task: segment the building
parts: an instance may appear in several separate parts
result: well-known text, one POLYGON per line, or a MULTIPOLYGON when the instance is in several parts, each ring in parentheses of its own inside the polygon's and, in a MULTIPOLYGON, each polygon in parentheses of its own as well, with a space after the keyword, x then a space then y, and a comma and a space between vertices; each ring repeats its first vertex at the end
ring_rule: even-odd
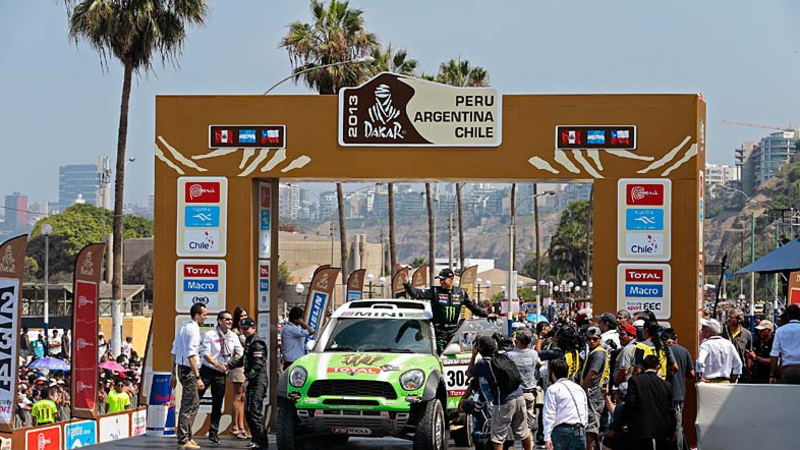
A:
POLYGON ((86 203, 105 208, 111 210, 110 178, 111 179, 109 158, 99 158, 95 164, 87 164, 65 165, 59 167, 59 210, 63 211, 75 203, 80 197, 86 203))
POLYGON ((337 195, 336 191, 326 191, 319 194, 319 215, 318 219, 322 222, 338 218, 338 208, 337 195))
POLYGON ((754 192, 754 160, 751 158, 753 150, 757 144, 756 142, 744 142, 735 151, 735 159, 738 172, 739 188, 748 193, 754 192))
POLYGON ((744 151, 742 151, 742 183, 745 193, 752 195, 759 186, 773 176, 798 150, 798 143, 800 139, 800 129, 788 129, 783 131, 774 132, 763 138, 754 146, 748 156, 744 158, 744 151))
POLYGON ((4 229, 13 232, 22 231, 27 229, 29 220, 28 205, 28 197, 17 192, 14 192, 13 194, 5 196, 5 216, 4 229))
POLYGON ((705 177, 706 186, 727 185, 739 181, 737 166, 722 165, 718 164, 706 164, 705 177))

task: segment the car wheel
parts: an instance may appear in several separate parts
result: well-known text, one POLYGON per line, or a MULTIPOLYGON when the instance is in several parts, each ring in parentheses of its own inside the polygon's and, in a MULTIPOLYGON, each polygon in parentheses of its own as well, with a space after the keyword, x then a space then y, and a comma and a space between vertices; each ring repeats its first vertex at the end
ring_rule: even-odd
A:
POLYGON ((277 450, 302 450, 305 446, 305 439, 298 435, 296 409, 291 403, 287 402, 278 409, 276 437, 277 450))
POLYGON ((413 446, 414 450, 447 450, 449 441, 448 430, 447 425, 445 421, 444 412, 440 401, 435 399, 426 403, 421 417, 417 424, 413 446))
POLYGON ((459 419, 459 422, 464 421, 463 425, 455 431, 451 431, 451 436, 456 447, 473 447, 472 430, 472 416, 465 413, 464 417, 459 419))

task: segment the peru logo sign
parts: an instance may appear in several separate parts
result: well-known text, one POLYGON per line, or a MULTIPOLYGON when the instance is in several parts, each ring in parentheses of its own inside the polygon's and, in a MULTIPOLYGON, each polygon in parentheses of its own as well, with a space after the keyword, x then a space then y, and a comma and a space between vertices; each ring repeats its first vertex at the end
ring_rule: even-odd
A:
POLYGON ((659 206, 664 204, 664 186, 660 184, 632 184, 627 186, 627 205, 640 205, 659 206))

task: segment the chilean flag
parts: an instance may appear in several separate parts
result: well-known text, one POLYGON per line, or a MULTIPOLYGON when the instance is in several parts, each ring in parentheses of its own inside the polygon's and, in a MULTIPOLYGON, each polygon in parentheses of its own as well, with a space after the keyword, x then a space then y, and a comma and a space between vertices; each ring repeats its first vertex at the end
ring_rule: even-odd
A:
POLYGON ((629 130, 617 130, 611 132, 611 144, 628 145, 630 144, 629 130))

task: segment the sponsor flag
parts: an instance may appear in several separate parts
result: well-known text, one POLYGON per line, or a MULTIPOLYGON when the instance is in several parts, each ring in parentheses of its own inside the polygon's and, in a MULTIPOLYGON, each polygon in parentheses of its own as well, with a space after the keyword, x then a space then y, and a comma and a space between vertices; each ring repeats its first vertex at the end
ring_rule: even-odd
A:
POLYGON ((316 331, 319 331, 327 318, 328 310, 328 305, 335 289, 336 279, 340 273, 340 269, 331 267, 328 265, 324 265, 317 268, 312 278, 307 296, 304 321, 316 331))
POLYGON ((98 318, 99 286, 102 269, 102 263, 105 250, 105 244, 90 244, 83 248, 76 259, 74 277, 73 329, 72 350, 72 378, 71 382, 72 412, 73 417, 95 419, 97 415, 98 353, 98 318))
POLYGON ((630 145, 630 132, 627 130, 611 130, 611 145, 630 145))
POLYGON ((348 296, 347 301, 358 300, 362 298, 363 292, 364 277, 367 269, 357 269, 351 273, 348 279, 347 286, 348 296))
MULTIPOLYGON (((405 290, 403 285, 404 281, 408 278, 409 274, 409 270, 407 267, 401 269, 397 271, 392 281, 392 298, 406 298, 405 290)), ((426 271, 423 266, 422 271, 426 271)))
POLYGON ((17 399, 18 360, 21 312, 20 293, 24 268, 27 243, 27 235, 21 235, 5 241, 0 247, 0 315, 3 325, 3 345, 0 345, 0 431, 13 432, 14 424, 17 399))
POLYGON ((588 144, 597 145, 601 145, 605 144, 605 132, 602 130, 588 130, 587 135, 587 140, 588 144))
POLYGON ((412 276, 412 286, 416 288, 421 288, 429 285, 428 280, 428 272, 427 268, 418 268, 412 276))
MULTIPOLYGON (((473 299, 474 289, 474 285, 477 278, 478 266, 472 266, 463 270, 460 276, 460 280, 459 285, 461 288, 465 289, 470 299, 473 299)), ((471 314, 467 308, 462 308, 462 317, 466 319, 470 317, 471 314)))

